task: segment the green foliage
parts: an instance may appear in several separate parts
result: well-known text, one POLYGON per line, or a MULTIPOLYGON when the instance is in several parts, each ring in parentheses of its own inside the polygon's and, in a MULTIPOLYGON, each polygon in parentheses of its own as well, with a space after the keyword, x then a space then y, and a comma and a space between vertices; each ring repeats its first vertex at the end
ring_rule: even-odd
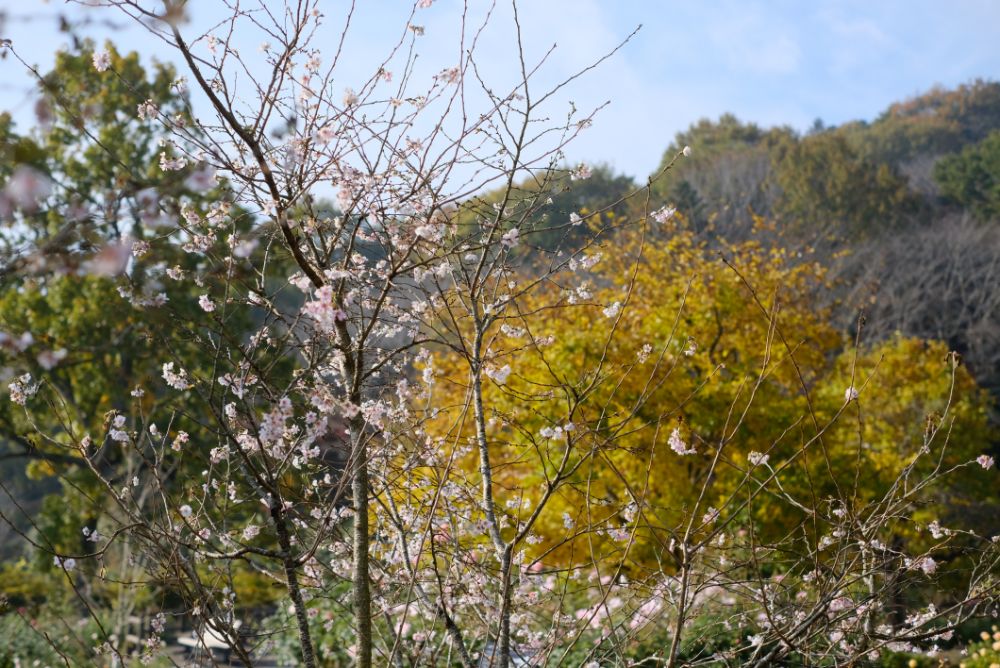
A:
MULTIPOLYGON (((74 554, 92 551, 80 532, 83 527, 93 527, 108 510, 93 500, 101 498, 92 476, 80 467, 79 446, 89 437, 106 474, 131 477, 125 451, 106 439, 110 412, 168 411, 167 402, 180 400, 171 425, 158 425, 171 438, 182 429, 191 435, 191 446, 166 483, 179 496, 204 465, 219 436, 203 428, 213 411, 212 405, 167 392, 161 377, 163 363, 172 361, 196 378, 212 380, 232 369, 212 351, 217 344, 197 323, 207 318, 223 318, 232 340, 246 339, 252 316, 246 305, 232 305, 209 317, 196 303, 201 291, 191 283, 169 280, 167 266, 207 276, 202 259, 168 243, 154 259, 138 250, 129 261, 125 294, 121 293, 123 281, 88 273, 84 264, 99 248, 128 236, 140 243, 153 232, 144 217, 143 192, 156 195, 160 214, 174 224, 169 233, 177 236, 176 219, 183 204, 202 215, 231 198, 224 182, 211 192, 192 192, 185 182, 190 170, 161 171, 157 158, 163 126, 136 118, 136 105, 150 98, 169 117, 187 122, 187 99, 170 86, 176 75, 168 66, 156 65, 147 73, 136 54, 121 55, 108 43, 111 69, 97 74, 92 63, 93 46, 87 42, 79 52, 61 53, 41 87, 44 125, 24 137, 15 133, 8 116, 0 116, 0 154, 42 170, 54 179, 53 193, 38 210, 7 230, 4 239, 12 251, 14 270, 2 275, 0 330, 17 338, 29 332, 34 342, 22 350, 8 346, 0 354, 5 378, 28 372, 41 383, 29 419, 22 408, 6 400, 0 406, 0 452, 14 457, 28 477, 44 482, 31 484, 21 475, 11 475, 11 488, 26 492, 24 512, 34 520, 33 527, 18 509, 8 513, 47 548, 74 554), (139 296, 163 293, 168 301, 159 308, 133 306, 129 291, 139 296), (76 205, 89 212, 81 219, 68 220, 66 213, 76 205), (65 356, 54 365, 44 355, 57 352, 65 356), (132 396, 133 388, 146 388, 143 397, 132 396)), ((253 220, 236 207, 224 210, 223 229, 244 234, 253 220)), ((232 267, 228 280, 244 281, 248 267, 232 267)), ((39 551, 35 558, 42 569, 51 568, 51 556, 39 551)), ((149 426, 140 421, 129 428, 141 432, 149 426)), ((276 369, 286 368, 290 361, 275 359, 276 369)))
POLYGON ((92 62, 94 45, 86 43, 78 52, 59 52, 53 70, 45 75, 41 84, 43 100, 51 110, 52 118, 42 143, 51 172, 66 182, 74 195, 99 205, 96 195, 119 189, 122 200, 153 184, 163 193, 181 188, 186 175, 183 171, 164 173, 159 169, 156 158, 160 150, 156 140, 165 133, 159 122, 137 123, 136 107, 149 99, 157 106, 161 115, 188 124, 187 100, 170 86, 178 78, 171 65, 157 64, 148 72, 141 66, 138 52, 121 55, 110 42, 104 45, 111 59, 111 67, 103 73, 95 72, 92 62))
POLYGON ((990 631, 982 631, 978 639, 968 644, 966 648, 966 655, 960 664, 960 668, 992 668, 1000 663, 1000 630, 995 624, 990 631))
POLYGON ((796 141, 786 140, 777 146, 774 153, 774 181, 782 191, 775 210, 786 226, 809 237, 870 235, 897 228, 906 215, 915 210, 915 202, 907 190, 906 181, 888 164, 877 164, 858 155, 843 136, 832 133, 820 133, 796 141))
MULTIPOLYGON (((334 666, 352 664, 352 653, 356 638, 348 609, 338 600, 346 595, 349 587, 345 584, 341 584, 325 595, 310 602, 311 618, 310 627, 319 664, 334 666)), ((286 608, 279 608, 277 612, 263 621, 264 632, 272 634, 274 645, 273 654, 285 665, 290 665, 300 658, 295 616, 286 608)), ((406 645, 401 647, 405 656, 406 645)))
POLYGON ((935 167, 934 175, 941 188, 942 194, 950 201, 971 210, 980 218, 989 219, 1000 218, 1000 131, 995 131, 980 142, 965 148, 959 153, 947 156, 939 161, 935 167))
MULTIPOLYGON (((614 219, 620 221, 639 214, 637 207, 640 203, 625 198, 637 188, 631 177, 614 174, 608 166, 594 166, 590 178, 574 180, 566 169, 551 170, 516 185, 505 204, 508 219, 525 218, 528 222, 523 235, 524 247, 515 252, 526 253, 561 250, 579 247, 594 237, 594 233, 603 220, 614 219), (585 221, 574 225, 570 217, 575 214, 585 221)), ((504 193, 503 188, 471 198, 462 203, 454 219, 462 235, 493 220, 504 193)))
MULTIPOLYGON (((76 666, 95 665, 91 643, 99 629, 92 619, 79 620, 63 596, 48 598, 44 605, 19 605, 13 597, 0 604, 0 668, 22 668, 48 666, 52 668, 68 665, 76 666), (72 620, 67 626, 66 619, 72 620)), ((19 567, 7 567, 0 571, 0 584, 6 592, 19 588, 27 590, 30 584, 46 587, 30 570, 19 567), (23 580, 20 585, 12 581, 15 577, 23 580)))
POLYGON ((47 568, 34 568, 25 560, 7 563, 0 567, 0 595, 4 603, 0 606, 0 614, 5 614, 21 609, 35 613, 45 604, 53 604, 58 605, 65 601, 70 591, 63 572, 55 573, 47 568))
POLYGON ((0 668, 22 668, 26 666, 56 666, 63 665, 59 655, 42 633, 43 629, 38 619, 21 617, 17 614, 0 615, 0 668))

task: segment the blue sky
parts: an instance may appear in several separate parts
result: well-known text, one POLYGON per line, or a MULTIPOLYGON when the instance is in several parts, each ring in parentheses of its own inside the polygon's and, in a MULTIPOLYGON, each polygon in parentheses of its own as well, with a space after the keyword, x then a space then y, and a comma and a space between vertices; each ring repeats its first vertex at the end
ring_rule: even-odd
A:
MULTIPOLYGON (((854 119, 872 119, 894 101, 918 94, 937 84, 951 87, 977 78, 1000 79, 1000 2, 981 0, 922 1, 908 0, 802 2, 790 0, 687 2, 641 0, 522 0, 519 9, 530 58, 558 45, 539 83, 554 82, 593 61, 642 24, 642 29, 625 48, 554 101, 550 113, 558 117, 571 99, 581 110, 612 102, 566 154, 571 161, 606 162, 621 171, 641 178, 653 170, 674 134, 703 117, 716 117, 726 112, 766 125, 787 124, 803 131, 818 117, 831 125, 854 119)), ((0 0, 0 11, 9 15, 0 35, 12 39, 24 58, 45 67, 52 63, 52 51, 66 43, 52 18, 61 11, 78 16, 95 11, 42 0, 0 0)), ((341 69, 342 81, 362 77, 405 23, 410 3, 394 0, 360 0, 348 49, 355 57, 341 69)), ((416 16, 428 31, 420 46, 423 66, 429 74, 455 63, 455 35, 461 0, 440 0, 416 16)), ((478 59, 487 74, 499 81, 509 76, 515 64, 509 2, 499 2, 496 22, 484 37, 478 59)), ((30 83, 14 60, 0 60, 0 109, 12 109, 22 122, 29 120, 31 106, 24 94, 30 83)), ((122 47, 165 60, 173 57, 139 28, 114 29, 96 23, 83 32, 101 41, 109 36, 122 47)), ((194 0, 190 30, 207 26, 221 4, 218 0, 194 0)), ((331 32, 322 38, 332 39, 346 1, 321 2, 331 32)), ((260 40, 249 34, 240 37, 244 52, 254 51, 260 40)), ((483 13, 487 2, 470 0, 471 14, 483 13)))

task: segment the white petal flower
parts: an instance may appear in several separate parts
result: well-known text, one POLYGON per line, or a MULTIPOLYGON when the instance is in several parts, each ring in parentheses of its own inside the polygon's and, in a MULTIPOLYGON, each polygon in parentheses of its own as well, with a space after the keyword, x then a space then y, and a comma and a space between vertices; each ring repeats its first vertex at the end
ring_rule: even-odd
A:
POLYGON ((206 312, 213 312, 216 307, 214 303, 208 295, 201 295, 199 298, 199 306, 206 312))
POLYGON ((677 454, 683 456, 696 454, 697 450, 692 447, 689 448, 681 436, 679 429, 675 428, 672 432, 668 440, 669 447, 677 454))
POLYGON ((107 51, 102 50, 93 54, 92 61, 95 71, 103 73, 110 67, 110 56, 107 51))

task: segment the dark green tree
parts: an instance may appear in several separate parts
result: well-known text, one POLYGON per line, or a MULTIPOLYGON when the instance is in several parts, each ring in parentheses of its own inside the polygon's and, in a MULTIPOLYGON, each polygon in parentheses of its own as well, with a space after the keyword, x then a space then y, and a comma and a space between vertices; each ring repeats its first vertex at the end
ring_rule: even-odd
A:
POLYGON ((947 156, 939 161, 935 167, 934 177, 940 186, 943 196, 950 202, 969 209, 978 217, 985 219, 995 219, 1000 217, 1000 131, 995 131, 979 143, 969 146, 958 153, 947 156))

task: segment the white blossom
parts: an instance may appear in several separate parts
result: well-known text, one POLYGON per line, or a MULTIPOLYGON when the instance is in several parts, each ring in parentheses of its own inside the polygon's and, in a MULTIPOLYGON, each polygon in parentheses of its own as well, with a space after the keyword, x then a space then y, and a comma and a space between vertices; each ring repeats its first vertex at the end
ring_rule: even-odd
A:
POLYGON ((188 389, 190 384, 185 370, 181 369, 176 374, 174 371, 174 362, 163 363, 162 371, 162 375, 168 386, 181 391, 188 389))
POLYGON ((689 448, 681 436, 679 428, 674 428, 668 440, 669 447, 677 454, 683 456, 696 454, 696 449, 692 447, 689 448))
POLYGON ((214 303, 208 295, 201 295, 198 300, 200 306, 203 311, 208 312, 212 312, 216 309, 216 305, 214 303))
POLYGON ((96 71, 102 73, 106 71, 110 66, 111 61, 109 53, 105 50, 94 52, 92 58, 92 62, 96 71))
POLYGON ((511 372, 511 369, 510 365, 506 365, 499 369, 491 368, 487 368, 485 371, 486 376, 491 379, 499 385, 504 385, 506 382, 511 372))
POLYGON ((677 209, 675 207, 665 206, 651 213, 651 217, 658 223, 663 224, 669 221, 676 213, 677 209))

